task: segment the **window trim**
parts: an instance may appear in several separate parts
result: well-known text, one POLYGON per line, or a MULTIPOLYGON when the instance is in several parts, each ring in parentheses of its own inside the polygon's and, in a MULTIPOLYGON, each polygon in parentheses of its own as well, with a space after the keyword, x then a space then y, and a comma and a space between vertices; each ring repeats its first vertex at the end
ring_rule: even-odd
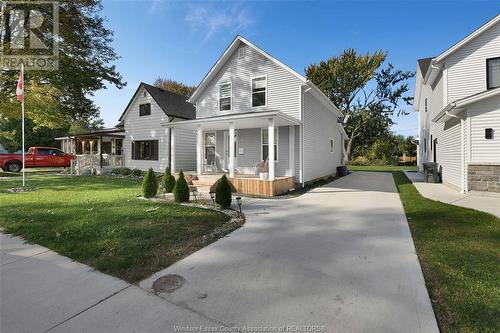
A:
POLYGON ((500 85, 496 87, 490 87, 489 84, 489 73, 488 62, 491 60, 500 60, 500 57, 493 57, 491 58, 487 58, 485 62, 486 64, 486 86, 487 90, 498 88, 500 88, 500 85))
POLYGON ((335 142, 334 138, 330 138, 330 153, 333 154, 334 154, 335 150, 335 142))
POLYGON ((147 102, 148 103, 140 103, 139 106, 139 117, 150 116, 151 116, 152 113, 151 108, 151 103, 147 102), (143 106, 144 105, 149 105, 149 113, 147 114, 141 114, 141 106, 143 106))
MULTIPOLYGON (((276 134, 276 138, 275 142, 276 148, 275 161, 276 163, 279 162, 279 130, 278 132, 279 127, 275 127, 274 129, 276 134)), ((261 128, 260 143, 261 151, 260 158, 261 156, 261 161, 265 161, 263 158, 263 134, 264 130, 268 130, 268 128, 261 128)), ((269 141, 267 145, 269 146, 269 141)))
POLYGON ((250 104, 251 108, 260 108, 267 107, 268 103, 268 75, 266 74, 264 75, 260 75, 252 77, 250 77, 250 104), (253 106, 253 80, 255 79, 262 78, 264 77, 265 79, 265 104, 263 105, 257 106, 253 106))
POLYGON ((159 144, 159 140, 133 140, 132 142, 131 140, 131 160, 140 161, 159 161, 159 151, 160 153, 159 144), (135 148, 136 150, 135 144, 141 142, 154 142, 156 141, 156 159, 153 158, 149 159, 136 158, 135 153, 136 153, 135 148))
MULTIPOLYGON (((225 82, 220 82, 218 85, 218 112, 228 112, 232 111, 233 93, 233 89, 232 82, 230 81, 223 81, 225 82), (230 106, 229 110, 221 110, 220 99, 221 101, 220 90, 221 86, 223 85, 227 85, 228 83, 230 86, 230 106)), ((227 98, 226 96, 225 98, 227 98)))
POLYGON ((217 135, 216 131, 206 131, 208 132, 203 132, 203 162, 205 162, 206 158, 206 142, 205 137, 206 139, 206 134, 213 134, 215 138, 215 142, 214 146, 215 150, 215 158, 217 158, 217 135))

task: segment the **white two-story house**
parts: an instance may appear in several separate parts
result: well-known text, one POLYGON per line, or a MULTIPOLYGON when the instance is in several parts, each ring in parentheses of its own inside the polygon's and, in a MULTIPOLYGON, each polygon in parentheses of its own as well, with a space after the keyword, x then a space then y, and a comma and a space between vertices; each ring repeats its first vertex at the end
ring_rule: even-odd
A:
POLYGON ((173 131, 189 129, 196 131, 196 171, 198 175, 227 173, 238 192, 265 195, 275 195, 318 178, 335 174, 337 167, 343 165, 345 131, 338 121, 342 114, 315 85, 299 74, 241 36, 237 36, 206 75, 188 101, 196 106, 196 119, 179 122, 163 122, 162 124, 173 131))
POLYGON ((419 113, 419 134, 418 163, 421 171, 425 162, 439 162, 443 182, 462 192, 473 190, 500 192, 500 14, 496 17, 436 57, 420 59, 417 63, 416 86, 414 100, 414 110, 419 113))

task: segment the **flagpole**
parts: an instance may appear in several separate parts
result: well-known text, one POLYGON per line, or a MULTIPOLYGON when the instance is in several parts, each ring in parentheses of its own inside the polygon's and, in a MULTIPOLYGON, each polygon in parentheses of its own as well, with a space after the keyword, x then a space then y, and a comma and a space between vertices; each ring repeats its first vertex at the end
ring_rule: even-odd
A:
POLYGON ((22 111, 22 168, 23 166, 22 175, 22 186, 25 187, 25 121, 24 117, 25 119, 24 94, 24 66, 22 62, 21 65, 21 69, 23 84, 23 97, 21 105, 22 111))

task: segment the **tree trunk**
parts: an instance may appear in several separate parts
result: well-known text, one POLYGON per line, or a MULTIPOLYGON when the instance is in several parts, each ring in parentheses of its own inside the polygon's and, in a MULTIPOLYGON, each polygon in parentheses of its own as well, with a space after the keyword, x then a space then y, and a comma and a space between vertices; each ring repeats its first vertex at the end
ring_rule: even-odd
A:
POLYGON ((351 136, 350 135, 348 142, 347 148, 346 149, 346 153, 348 161, 350 161, 351 157, 352 145, 353 141, 353 137, 351 136))

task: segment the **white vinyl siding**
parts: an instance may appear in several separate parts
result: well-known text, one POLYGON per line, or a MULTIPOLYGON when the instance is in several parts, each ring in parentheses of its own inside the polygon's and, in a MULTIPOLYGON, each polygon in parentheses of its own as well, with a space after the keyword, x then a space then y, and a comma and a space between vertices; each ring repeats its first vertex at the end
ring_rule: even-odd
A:
POLYGON ((208 85, 196 101, 197 107, 197 118, 211 117, 226 113, 219 110, 219 83, 232 82, 232 100, 231 111, 227 114, 266 111, 279 111, 296 118, 300 118, 300 108, 299 87, 302 83, 301 80, 268 58, 264 56, 251 47, 245 46, 245 56, 242 60, 238 58, 238 53, 236 50, 208 85), (251 78, 267 75, 267 95, 266 106, 256 108, 252 108, 251 103, 252 97, 251 78))
MULTIPOLYGON (((453 118, 445 124, 438 124, 444 127, 438 138, 437 151, 437 161, 442 169, 442 179, 443 183, 453 186, 457 189, 461 189, 461 178, 463 174, 461 171, 462 164, 461 139, 461 127, 459 119, 453 118)), ((429 157, 432 159, 432 152, 429 157)))
POLYGON ((337 117, 313 96, 309 93, 304 93, 303 97, 304 103, 304 113, 303 117, 304 135, 303 151, 304 167, 304 183, 328 175, 336 174, 336 168, 342 164, 342 149, 340 145, 342 139, 340 131, 337 124, 337 117), (329 141, 333 137, 335 145, 334 150, 336 152, 331 155, 329 141))
POLYGON ((497 23, 445 59, 448 75, 448 97, 447 101, 449 102, 478 93, 487 89, 486 74, 486 59, 491 58, 500 57, 500 23, 497 23))
MULTIPOLYGON (((144 95, 144 88, 136 94, 124 117, 125 137, 123 141, 123 153, 125 157, 125 166, 129 168, 137 168, 142 170, 146 170, 151 167, 157 172, 163 172, 169 161, 169 129, 160 126, 161 121, 168 121, 168 117, 149 94, 144 95), (132 150, 131 142, 134 140, 140 141, 153 140, 158 140, 158 161, 138 160, 133 160, 131 157, 132 150), (151 103, 151 115, 144 117, 139 116, 139 104, 151 103)), ((188 130, 176 129, 176 158, 177 170, 196 170, 196 152, 195 135, 192 130, 188 130)), ((182 119, 174 119, 175 122, 182 119)))
POLYGON ((499 96, 471 105, 468 110, 468 115, 470 118, 470 122, 471 162, 500 162, 500 96, 499 96), (485 139, 485 128, 493 128, 493 139, 485 139))

